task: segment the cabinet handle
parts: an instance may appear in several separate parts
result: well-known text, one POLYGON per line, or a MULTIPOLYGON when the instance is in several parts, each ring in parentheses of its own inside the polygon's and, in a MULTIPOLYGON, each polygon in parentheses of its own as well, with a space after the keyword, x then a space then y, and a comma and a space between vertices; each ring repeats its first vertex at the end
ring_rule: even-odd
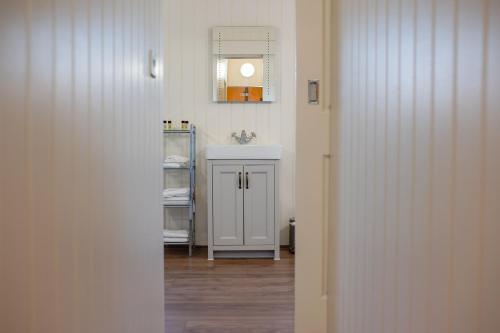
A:
POLYGON ((249 174, 247 171, 245 177, 246 175, 246 189, 249 189, 249 174))
POLYGON ((239 177, 239 189, 242 189, 242 173, 240 172, 238 173, 239 177))

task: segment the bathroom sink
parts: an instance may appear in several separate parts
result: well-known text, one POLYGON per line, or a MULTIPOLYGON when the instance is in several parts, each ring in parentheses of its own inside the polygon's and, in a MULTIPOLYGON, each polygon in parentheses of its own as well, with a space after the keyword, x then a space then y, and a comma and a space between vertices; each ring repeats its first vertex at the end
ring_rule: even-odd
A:
POLYGON ((277 160, 281 159, 282 153, 282 145, 271 145, 206 145, 206 160, 247 160, 251 159, 262 160, 277 160))

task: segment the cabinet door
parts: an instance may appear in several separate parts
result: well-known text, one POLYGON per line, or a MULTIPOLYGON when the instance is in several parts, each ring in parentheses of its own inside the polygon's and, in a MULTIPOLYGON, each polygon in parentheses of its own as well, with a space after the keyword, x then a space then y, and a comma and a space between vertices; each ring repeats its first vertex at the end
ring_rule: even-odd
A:
POLYGON ((240 165, 213 165, 212 201, 213 209, 213 233, 214 245, 243 245, 243 167, 240 165))
POLYGON ((245 245, 270 245, 274 244, 275 223, 275 194, 274 165, 249 165, 244 167, 245 176, 244 209, 244 217, 245 245))

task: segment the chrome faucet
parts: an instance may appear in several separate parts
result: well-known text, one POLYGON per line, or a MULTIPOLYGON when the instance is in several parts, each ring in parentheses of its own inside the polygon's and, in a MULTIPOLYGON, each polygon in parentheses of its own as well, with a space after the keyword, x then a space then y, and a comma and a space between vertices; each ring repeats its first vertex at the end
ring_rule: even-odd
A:
POLYGON ((242 130, 240 136, 238 136, 236 132, 233 132, 231 136, 236 139, 239 143, 240 144, 248 144, 252 139, 256 138, 256 136, 255 132, 251 132, 251 136, 247 136, 247 134, 245 130, 242 130))

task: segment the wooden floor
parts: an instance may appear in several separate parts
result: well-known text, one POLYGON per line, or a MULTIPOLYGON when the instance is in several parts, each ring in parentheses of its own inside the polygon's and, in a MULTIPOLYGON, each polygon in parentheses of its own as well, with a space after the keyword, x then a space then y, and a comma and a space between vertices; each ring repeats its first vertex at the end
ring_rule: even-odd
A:
POLYGON ((293 333, 294 297, 294 257, 282 249, 280 262, 269 259, 219 259, 207 261, 207 248, 197 248, 191 258, 187 256, 185 248, 166 248, 165 253, 165 297, 166 333, 293 333))

